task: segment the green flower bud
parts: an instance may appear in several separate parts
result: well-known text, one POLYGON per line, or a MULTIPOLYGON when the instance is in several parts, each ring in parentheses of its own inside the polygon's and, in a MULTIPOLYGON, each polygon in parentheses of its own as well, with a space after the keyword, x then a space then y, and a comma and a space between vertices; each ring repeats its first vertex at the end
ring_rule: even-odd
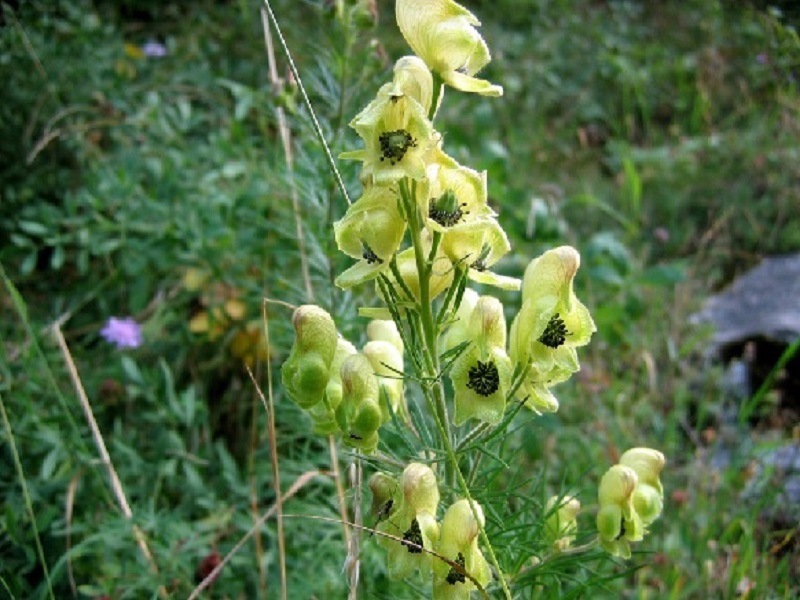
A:
POLYGON ((344 435, 345 444, 361 449, 366 452, 372 452, 378 444, 377 431, 382 421, 379 399, 379 386, 368 359, 361 354, 353 354, 346 357, 340 369, 342 384, 342 401, 336 409, 336 420, 344 435))
POLYGON ((633 448, 625 452, 621 457, 619 463, 628 467, 635 471, 638 477, 638 484, 634 492, 633 499, 634 507, 642 519, 644 526, 649 525, 659 517, 663 508, 663 489, 659 476, 665 464, 665 457, 661 452, 648 448, 633 448))
MULTIPOLYGON (((473 501, 473 505, 478 518, 476 519, 468 500, 462 499, 450 506, 444 515, 437 552, 460 566, 484 587, 491 581, 491 573, 489 565, 478 546, 478 536, 485 523, 483 512, 479 504, 473 501)), ((468 598, 470 592, 476 588, 475 584, 460 570, 445 562, 437 560, 434 565, 433 599, 468 598)))
POLYGON ((296 309, 293 316, 293 323, 296 334, 295 341, 289 356, 282 367, 282 381, 288 395, 300 406, 307 409, 314 406, 321 401, 330 376, 330 366, 334 356, 338 337, 333 319, 324 309, 313 305, 303 305, 296 309))
POLYGON ((601 480, 598 493, 599 509, 597 516, 597 524, 601 545, 611 554, 627 558, 631 557, 630 542, 640 541, 643 537, 644 531, 641 518, 636 511, 633 504, 633 494, 638 482, 638 478, 635 471, 626 466, 617 464, 610 468, 601 480))
POLYGON ((580 510, 580 503, 577 499, 570 496, 553 496, 547 502, 545 508, 546 517, 545 524, 545 534, 547 541, 559 550, 564 550, 574 541, 577 533, 577 515, 580 510))

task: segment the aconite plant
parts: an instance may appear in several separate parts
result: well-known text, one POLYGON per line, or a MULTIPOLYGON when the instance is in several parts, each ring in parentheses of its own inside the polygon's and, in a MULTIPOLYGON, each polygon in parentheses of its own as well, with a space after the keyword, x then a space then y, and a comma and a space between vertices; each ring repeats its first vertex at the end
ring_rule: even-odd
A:
MULTIPOLYGON (((511 250, 508 238, 487 200, 487 173, 463 165, 447 154, 445 139, 434 124, 446 90, 483 95, 499 102, 503 88, 475 76, 491 60, 488 47, 476 28, 480 22, 471 12, 451 0, 396 0, 396 20, 413 54, 396 60, 392 77, 350 124, 363 144, 342 154, 341 158, 361 162, 362 195, 333 226, 336 245, 354 262, 334 280, 342 290, 374 284, 380 305, 360 308, 361 315, 371 320, 366 328, 367 343, 360 349, 340 335, 333 318, 321 306, 301 305, 292 316, 297 339, 281 370, 285 391, 309 416, 316 434, 334 434, 374 471, 369 478, 377 544, 384 549, 388 574, 394 578, 408 578, 416 572, 429 582, 433 599, 459 599, 494 588, 510 599, 512 584, 487 535, 485 510, 473 495, 463 466, 475 463, 467 455, 494 432, 503 433, 518 410, 553 414, 560 406, 552 389, 579 371, 578 349, 590 343, 595 326, 589 310, 576 296, 572 285, 580 266, 579 251, 569 246, 556 247, 531 260, 521 281, 492 272, 494 265, 511 250), (380 432, 390 424, 414 439, 403 462, 385 460, 380 432), (507 327, 506 310, 498 298, 471 290, 471 282, 521 294, 518 311, 507 327), (412 410, 431 424, 426 438, 415 425, 409 400, 419 403, 412 410)), ((564 494, 551 497, 542 507, 542 544, 552 553, 583 551, 598 545, 613 555, 627 558, 662 510, 663 490, 658 476, 666 461, 657 449, 637 448, 626 451, 598 482, 596 537, 577 549, 579 499, 564 494)), ((367 544, 362 552, 381 551, 367 544)), ((540 561, 532 552, 530 565, 540 561)))

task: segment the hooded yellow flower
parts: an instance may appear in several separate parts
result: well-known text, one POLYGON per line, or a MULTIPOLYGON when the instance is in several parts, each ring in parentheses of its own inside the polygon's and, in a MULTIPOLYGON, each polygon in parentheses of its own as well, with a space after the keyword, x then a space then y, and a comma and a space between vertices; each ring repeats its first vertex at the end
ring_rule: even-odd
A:
POLYGON ((635 509, 641 516, 644 526, 648 526, 660 516, 663 508, 663 489, 659 476, 665 464, 665 457, 661 452, 648 448, 634 448, 626 451, 620 458, 619 463, 628 467, 635 471, 638 477, 638 483, 634 492, 633 500, 635 509))
POLYGON ((421 59, 450 86, 465 92, 473 92, 489 96, 502 96, 502 87, 474 77, 491 59, 487 45, 475 28, 481 23, 469 10, 451 0, 396 0, 396 17, 400 30, 410 46, 421 59))
POLYGON ((605 473, 600 482, 598 493, 599 510, 597 516, 597 525, 601 545, 612 555, 627 558, 631 557, 630 542, 643 540, 644 530, 641 518, 634 508, 633 495, 638 482, 638 478, 634 470, 626 466, 618 464, 612 467, 605 473))
POLYGON ((379 385, 369 361, 364 355, 358 353, 347 356, 344 360, 340 369, 342 388, 342 401, 336 409, 336 420, 343 433, 343 440, 347 445, 358 448, 367 453, 373 452, 379 443, 378 430, 382 422, 379 385))
MULTIPOLYGON (((420 548, 432 550, 439 538, 439 525, 436 521, 435 516, 440 498, 436 476, 429 466, 418 463, 411 463, 405 469, 400 479, 400 483, 391 499, 390 509, 386 517, 378 526, 378 530, 402 539, 402 543, 387 537, 378 538, 378 543, 388 550, 387 563, 390 577, 397 579, 409 576, 419 569, 429 573, 431 566, 431 555, 420 548)), ((386 500, 384 507, 390 502, 386 500)))
MULTIPOLYGON (((482 509, 477 502, 472 501, 478 517, 477 522, 467 499, 462 499, 450 506, 446 512, 442 522, 440 539, 437 552, 457 564, 483 586, 487 585, 491 579, 491 573, 489 565, 478 546, 479 529, 486 524, 482 509)), ((433 598, 437 600, 468 600, 471 591, 476 589, 475 585, 462 571, 443 561, 437 560, 434 565, 433 598)))
POLYGON ((330 368, 336 350, 338 336, 334 321, 327 311, 315 305, 302 305, 294 311, 292 322, 296 333, 294 343, 289 356, 282 366, 282 381, 288 395, 302 408, 309 409, 321 401, 330 377, 330 368))
POLYGON ((580 256, 573 247, 563 246, 546 252, 531 262, 526 269, 522 287, 522 307, 512 323, 510 334, 510 355, 515 363, 530 366, 526 381, 519 391, 518 397, 530 396, 527 403, 530 408, 546 412, 555 411, 559 405, 548 388, 569 378, 579 367, 576 348, 588 344, 596 327, 587 308, 578 300, 573 291, 573 281, 580 264, 580 256))
POLYGON ((510 245, 505 232, 495 218, 497 214, 487 205, 487 191, 486 172, 479 172, 463 166, 436 148, 431 152, 428 170, 428 185, 419 187, 418 199, 422 204, 428 230, 441 234, 441 250, 453 263, 469 269, 469 277, 479 282, 507 289, 520 289, 520 280, 497 275, 488 271, 500 258, 510 251, 510 245))
POLYGON ((471 417, 488 423, 497 424, 502 418, 506 404, 506 397, 512 374, 512 364, 505 351, 506 341, 506 326, 502 304, 494 297, 484 296, 479 298, 468 318, 469 322, 463 340, 448 339, 448 343, 456 344, 469 340, 469 345, 457 359, 450 373, 455 393, 454 403, 455 408, 454 423, 459 426, 471 417))
POLYGON ((365 148, 341 153, 340 158, 359 160, 363 162, 362 180, 369 181, 377 185, 388 185, 406 177, 418 180, 425 178, 425 155, 436 143, 433 127, 422 105, 404 90, 400 83, 392 82, 381 87, 375 99, 351 121, 350 125, 364 141, 365 148))
POLYGON ((406 223, 399 212, 397 195, 392 187, 370 186, 359 200, 350 206, 342 219, 334 223, 334 232, 337 245, 341 251, 353 258, 360 259, 357 263, 339 275, 334 282, 343 290, 372 279, 389 267, 389 262, 401 244, 406 228, 406 223))

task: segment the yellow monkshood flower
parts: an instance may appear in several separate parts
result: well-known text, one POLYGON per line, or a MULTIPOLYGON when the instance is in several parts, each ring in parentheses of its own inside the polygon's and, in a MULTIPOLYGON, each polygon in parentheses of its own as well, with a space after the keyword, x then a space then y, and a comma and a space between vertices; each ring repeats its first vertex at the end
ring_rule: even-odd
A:
POLYGON ((429 573, 431 568, 431 555, 421 548, 432 550, 439 538, 439 525, 436 521, 435 517, 440 498, 436 476, 429 466, 418 463, 411 463, 405 468, 396 491, 392 497, 387 517, 376 527, 379 531, 393 535, 401 541, 381 536, 378 539, 378 544, 387 549, 387 564, 390 577, 397 579, 410 576, 419 568, 425 573, 429 573))
POLYGON ((378 431, 382 423, 379 384, 368 359, 363 354, 353 354, 346 357, 340 369, 342 385, 342 401, 336 409, 336 420, 343 433, 343 440, 347 445, 358 448, 367 453, 374 452, 379 440, 378 431))
POLYGON ((425 178, 425 155, 436 142, 433 128, 422 105, 403 90, 399 83, 393 82, 381 87, 375 99, 351 121, 350 125, 364 141, 365 148, 341 153, 340 158, 359 160, 363 162, 362 180, 371 181, 377 185, 388 185, 406 177, 418 180, 425 178))
POLYGON ((459 90, 490 96, 502 96, 502 87, 474 77, 491 59, 487 45, 476 29, 480 22, 469 10, 451 0, 396 0, 396 17, 400 30, 411 48, 445 83, 459 90))
POLYGON ((665 457, 661 452, 648 448, 634 448, 626 451, 620 458, 619 463, 628 467, 635 471, 638 477, 638 483, 634 492, 633 500, 635 509, 642 519, 644 526, 648 526, 659 517, 663 509, 663 489, 659 476, 665 464, 665 457))
POLYGON ((521 386, 517 397, 530 396, 527 405, 536 410, 547 412, 557 409, 558 404, 548 388, 565 380, 573 373, 579 371, 579 366, 576 348, 588 344, 596 327, 587 308, 578 300, 573 291, 573 281, 580 264, 580 256, 573 247, 563 246, 546 252, 531 262, 526 269, 522 287, 522 307, 512 323, 510 334, 510 354, 514 362, 530 366, 525 385, 521 386))
POLYGON ((503 307, 499 300, 488 295, 479 298, 469 317, 469 322, 464 340, 448 340, 448 343, 470 341, 469 345, 457 359, 450 373, 455 393, 454 402, 455 406, 454 423, 459 426, 471 417, 492 424, 498 423, 502 418, 506 404, 506 395, 511 381, 512 363, 506 353, 506 324, 503 312, 503 307))
POLYGON ((335 240, 339 249, 349 256, 360 260, 336 278, 335 283, 343 290, 372 279, 389 267, 389 262, 400 247, 406 228, 406 222, 399 213, 397 193, 391 187, 369 186, 359 200, 350 206, 342 219, 334 223, 335 240))
POLYGON ((612 467, 605 473, 600 482, 598 493, 599 508, 596 520, 601 544, 612 555, 631 558, 630 543, 643 540, 644 530, 641 518, 634 508, 633 496, 638 482, 638 478, 634 470, 626 466, 618 464, 612 467))
POLYGON ((429 154, 428 178, 426 184, 418 186, 416 199, 426 217, 426 225, 429 231, 441 234, 440 250, 455 264, 467 269, 471 280, 515 291, 521 287, 518 279, 497 275, 488 271, 500 258, 510 251, 510 244, 505 232, 495 218, 496 214, 487 204, 486 174, 460 165, 435 146, 429 154))
MULTIPOLYGON (((478 517, 477 522, 467 499, 462 499, 450 506, 443 517, 439 544, 436 549, 438 553, 457 564, 484 587, 491 581, 491 573, 489 565, 478 546, 479 527, 486 525, 482 509, 477 502, 472 501, 478 517)), ((437 559, 434 563, 433 600, 468 600, 471 592, 477 587, 462 571, 443 561, 437 559)))
POLYGON ((296 335, 290 354, 281 369, 283 385, 288 395, 302 408, 309 409, 321 401, 330 377, 330 367, 336 351, 338 336, 333 319, 324 309, 314 305, 304 305, 297 308, 294 312, 292 320, 296 335))
POLYGON ((313 429, 316 434, 326 435, 338 432, 339 428, 336 418, 335 412, 342 399, 342 383, 340 371, 342 364, 347 357, 357 352, 355 345, 339 336, 333 359, 330 368, 330 377, 321 402, 308 409, 314 425, 313 429))

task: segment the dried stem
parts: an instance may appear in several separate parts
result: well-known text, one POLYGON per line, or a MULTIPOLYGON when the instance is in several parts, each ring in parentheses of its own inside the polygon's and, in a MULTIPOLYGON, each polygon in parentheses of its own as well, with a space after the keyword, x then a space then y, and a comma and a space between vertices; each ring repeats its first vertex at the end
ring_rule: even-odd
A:
MULTIPOLYGON (((93 414, 92 408, 82 384, 81 380, 65 339, 61 330, 61 320, 54 324, 52 330, 61 351, 86 419, 91 431, 93 440, 101 459, 101 463, 105 466, 111 485, 112 491, 122 512, 126 519, 132 520, 133 514, 121 483, 106 447, 104 440, 93 414)), ((158 576, 159 571, 153 556, 148 547, 144 533, 136 524, 132 524, 133 535, 142 554, 149 565, 152 572, 158 576)), ((158 589, 159 595, 165 599, 169 596, 166 589, 162 584, 158 589)))

